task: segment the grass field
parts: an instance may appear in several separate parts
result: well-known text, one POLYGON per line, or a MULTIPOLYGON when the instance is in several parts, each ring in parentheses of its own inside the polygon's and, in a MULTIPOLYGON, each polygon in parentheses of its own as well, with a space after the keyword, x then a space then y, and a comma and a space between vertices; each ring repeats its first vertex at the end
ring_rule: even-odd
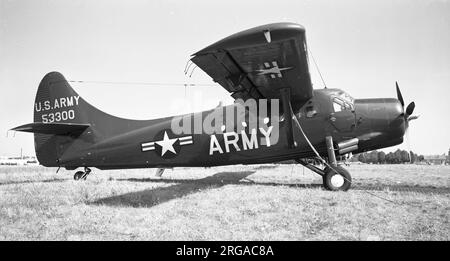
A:
POLYGON ((161 178, 155 177, 153 169, 109 171, 94 170, 86 181, 74 181, 72 177, 74 172, 63 170, 56 174, 56 168, 30 167, 0 167, 0 240, 450 240, 450 166, 388 165, 353 165, 348 167, 354 180, 352 189, 347 192, 331 192, 321 189, 321 177, 298 165, 261 165, 249 166, 237 165, 212 168, 179 168, 166 171, 161 178))

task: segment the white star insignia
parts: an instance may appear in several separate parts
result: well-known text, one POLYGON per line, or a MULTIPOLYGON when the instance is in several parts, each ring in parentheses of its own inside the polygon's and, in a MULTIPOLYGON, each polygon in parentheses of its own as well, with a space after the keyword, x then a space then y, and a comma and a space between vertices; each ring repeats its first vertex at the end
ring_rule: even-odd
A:
POLYGON ((180 137, 174 138, 169 138, 169 136, 166 131, 164 131, 164 135, 162 140, 158 141, 152 141, 141 143, 141 150, 142 152, 151 151, 155 151, 155 144, 158 144, 161 148, 161 152, 160 156, 162 157, 169 151, 176 155, 177 155, 177 153, 174 147, 174 144, 178 141, 179 141, 179 145, 182 146, 193 144, 193 138, 191 135, 187 136, 180 137))
POLYGON ((167 131, 165 131, 163 140, 154 142, 162 147, 161 156, 165 156, 163 155, 168 151, 170 151, 176 154, 176 152, 173 146, 174 143, 178 140, 177 138, 173 139, 169 139, 168 134, 167 136, 167 131))

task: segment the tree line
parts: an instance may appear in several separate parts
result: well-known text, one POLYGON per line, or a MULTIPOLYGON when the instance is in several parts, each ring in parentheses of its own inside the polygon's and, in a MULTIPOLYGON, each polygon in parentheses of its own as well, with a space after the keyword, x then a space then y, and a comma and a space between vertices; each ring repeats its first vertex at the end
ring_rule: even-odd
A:
POLYGON ((378 150, 353 155, 350 161, 359 161, 363 163, 382 164, 393 164, 408 163, 412 163, 424 161, 424 155, 419 155, 411 151, 402 150, 398 149, 394 152, 386 153, 382 151, 376 151, 378 150))

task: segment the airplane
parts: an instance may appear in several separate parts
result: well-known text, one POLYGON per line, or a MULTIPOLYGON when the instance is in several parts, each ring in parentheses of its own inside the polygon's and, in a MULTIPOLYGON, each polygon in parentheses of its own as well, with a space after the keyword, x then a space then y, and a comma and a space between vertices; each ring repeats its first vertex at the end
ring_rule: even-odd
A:
MULTIPOLYGON (((219 109, 236 109, 237 103, 201 112, 149 120, 133 120, 116 117, 101 111, 90 104, 77 94, 60 72, 49 72, 40 82, 35 99, 33 123, 18 126, 11 130, 34 133, 35 152, 40 164, 47 167, 62 167, 68 170, 85 169, 75 173, 74 180, 85 180, 93 167, 102 170, 112 169, 157 168, 160 176, 165 168, 184 167, 207 167, 237 164, 262 164, 293 160, 322 176, 324 189, 332 191, 347 191, 351 185, 351 174, 335 160, 350 153, 354 154, 401 144, 409 122, 419 116, 412 116, 416 104, 412 102, 406 107, 400 90, 396 82, 397 98, 355 99, 343 90, 331 88, 313 89, 310 76, 305 27, 295 23, 275 23, 260 26, 233 34, 193 54, 190 61, 209 75, 214 81, 227 90, 236 101, 254 101, 259 106, 259 101, 266 100, 270 108, 276 108, 279 117, 265 118, 258 127, 250 129, 245 122, 237 123, 230 129, 218 121, 219 130, 212 133, 189 131, 184 133, 174 132, 173 127, 174 118, 183 119, 190 124, 197 119, 204 121, 219 109), (278 137, 272 141, 271 127, 277 125, 278 137), (322 161, 324 167, 313 165, 314 158, 322 161), (236 126, 241 127, 240 133, 236 126)), ((246 117, 252 114, 246 110, 246 117)))

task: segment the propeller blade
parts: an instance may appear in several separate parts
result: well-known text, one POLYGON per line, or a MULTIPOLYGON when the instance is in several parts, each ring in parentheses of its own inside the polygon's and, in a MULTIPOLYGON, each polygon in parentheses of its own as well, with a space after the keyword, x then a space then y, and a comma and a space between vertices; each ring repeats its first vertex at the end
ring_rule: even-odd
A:
POLYGON ((406 110, 406 114, 407 116, 412 115, 413 112, 415 107, 415 104, 416 103, 412 102, 407 106, 406 110))
POLYGON ((400 90, 397 81, 396 84, 397 97, 403 107, 404 107, 404 101, 400 90))
POLYGON ((414 120, 418 119, 420 115, 411 115, 413 116, 409 116, 407 119, 408 122, 414 120))

